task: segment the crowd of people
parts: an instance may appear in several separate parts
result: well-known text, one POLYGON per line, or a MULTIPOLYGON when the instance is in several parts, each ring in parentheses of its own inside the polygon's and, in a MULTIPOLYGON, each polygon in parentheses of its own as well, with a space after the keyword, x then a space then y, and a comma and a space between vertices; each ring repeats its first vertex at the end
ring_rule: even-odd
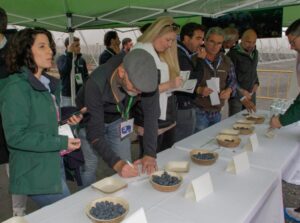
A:
MULTIPOLYGON (((51 68, 56 50, 54 41, 50 32, 41 28, 26 28, 17 32, 11 37, 6 36, 7 17, 5 11, 0 8, 0 105, 1 123, 0 160, 2 165, 6 163, 9 180, 9 191, 12 195, 13 215, 20 216, 25 215, 27 196, 43 207, 70 195, 66 182, 64 158, 75 151, 81 150, 84 162, 80 167, 79 176, 82 188, 88 186, 95 182, 99 156, 117 173, 122 177, 133 177, 139 174, 138 164, 142 166, 142 172, 150 174, 157 169, 156 159, 157 153, 169 148, 176 142, 221 121, 221 111, 228 100, 230 116, 245 109, 251 112, 256 112, 256 94, 259 84, 257 72, 258 54, 256 47, 257 33, 250 27, 241 33, 237 28, 231 27, 224 28, 214 27, 207 29, 201 24, 190 22, 181 27, 170 17, 162 17, 142 27, 142 34, 135 43, 129 38, 122 39, 122 48, 117 32, 111 30, 104 35, 105 50, 99 56, 99 66, 89 74, 86 63, 80 52, 80 38, 65 39, 66 52, 55 61, 60 75, 60 80, 48 75, 47 71, 51 68), (71 71, 75 71, 76 113, 68 114, 66 123, 71 126, 77 138, 61 135, 59 131, 64 109, 72 106, 71 93, 71 71), (180 71, 189 71, 189 79, 196 79, 197 83, 194 92, 188 94, 177 90, 185 83, 180 71), (140 151, 138 160, 132 160, 130 134, 135 131, 138 137, 140 151), (209 87, 211 80, 216 84, 217 89, 209 87), (217 102, 213 99, 212 94, 217 95, 217 102)), ((299 95, 284 115, 273 117, 270 122, 271 128, 279 128, 299 120, 299 95)), ((300 53, 300 20, 296 20, 286 32, 292 49, 300 53)), ((285 211, 290 216, 298 214, 298 220, 300 216, 299 208, 285 211)))

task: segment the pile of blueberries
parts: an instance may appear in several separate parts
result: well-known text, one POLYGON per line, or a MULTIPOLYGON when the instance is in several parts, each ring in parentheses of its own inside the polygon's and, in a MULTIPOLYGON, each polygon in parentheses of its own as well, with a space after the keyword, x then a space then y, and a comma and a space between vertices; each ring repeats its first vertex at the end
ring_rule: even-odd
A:
POLYGON ((102 219, 106 220, 113 219, 120 216, 126 212, 125 208, 120 204, 119 203, 115 204, 112 202, 107 201, 104 201, 100 202, 96 202, 95 206, 91 208, 90 213, 92 216, 98 219, 102 219))
POLYGON ((160 185, 167 186, 171 186, 176 185, 180 183, 180 179, 178 177, 169 175, 165 170, 164 172, 161 176, 155 175, 152 176, 152 181, 160 185))
POLYGON ((214 154, 212 153, 199 153, 201 152, 198 153, 193 155, 194 158, 204 160, 210 160, 215 158, 214 154))

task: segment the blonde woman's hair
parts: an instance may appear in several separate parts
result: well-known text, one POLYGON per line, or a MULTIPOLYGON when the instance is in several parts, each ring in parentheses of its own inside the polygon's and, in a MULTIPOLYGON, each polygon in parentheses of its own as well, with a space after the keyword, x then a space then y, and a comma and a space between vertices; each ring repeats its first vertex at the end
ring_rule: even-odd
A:
MULTIPOLYGON (((149 26, 146 30, 137 40, 138 42, 145 43, 152 43, 156 38, 161 36, 169 32, 175 32, 179 31, 179 26, 175 24, 173 18, 171 17, 160 17, 149 26)), ((158 55, 162 61, 166 62, 168 64, 170 77, 171 80, 178 76, 180 71, 178 62, 177 49, 177 41, 175 40, 172 44, 170 48, 169 48, 164 52, 159 52, 158 55)))

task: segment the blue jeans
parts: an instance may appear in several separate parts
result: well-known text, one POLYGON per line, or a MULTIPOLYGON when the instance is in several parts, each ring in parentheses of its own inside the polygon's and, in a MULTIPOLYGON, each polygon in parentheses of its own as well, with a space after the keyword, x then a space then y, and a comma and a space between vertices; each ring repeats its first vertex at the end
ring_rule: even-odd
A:
MULTIPOLYGON (((86 133, 85 129, 80 129, 79 133, 79 137, 81 140, 81 148, 85 159, 85 163, 81 169, 81 176, 83 184, 83 187, 89 186, 96 181, 96 173, 98 162, 98 155, 97 153, 88 142, 86 139, 86 133)), ((127 137, 121 140, 120 135, 119 127, 122 120, 120 119, 108 124, 105 124, 105 139, 108 143, 113 151, 122 159, 131 161, 131 146, 130 139, 131 138, 127 137)))
POLYGON ((198 108, 196 110, 196 130, 194 131, 198 132, 215 124, 221 121, 221 113, 219 112, 210 112, 202 110, 198 108))
POLYGON ((177 142, 195 133, 196 121, 196 108, 191 108, 189 109, 178 109, 177 114, 175 134, 175 142, 177 142))
POLYGON ((62 193, 58 194, 49 194, 33 195, 29 195, 29 197, 41 207, 52 204, 53 203, 66 197, 70 195, 70 192, 66 183, 65 172, 63 162, 63 160, 61 160, 61 175, 62 189, 62 193))

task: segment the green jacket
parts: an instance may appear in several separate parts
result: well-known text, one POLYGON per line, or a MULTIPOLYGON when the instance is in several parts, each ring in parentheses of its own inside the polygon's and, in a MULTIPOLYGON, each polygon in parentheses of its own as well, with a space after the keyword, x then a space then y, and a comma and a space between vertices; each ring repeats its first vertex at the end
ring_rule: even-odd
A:
MULTIPOLYGON (((10 155, 9 159, 10 167, 9 189, 11 193, 18 194, 44 194, 59 193, 62 191, 61 184, 61 175, 60 166, 61 158, 59 154, 59 150, 67 149, 68 140, 66 136, 58 136, 58 124, 55 106, 51 95, 48 90, 27 68, 23 68, 21 73, 16 73, 0 81, 0 107, 3 121, 3 125, 10 155)), ((60 89, 58 80, 43 73, 49 79, 51 92, 56 96, 57 104, 59 104, 59 98, 60 89)))
POLYGON ((300 121, 300 93, 296 98, 293 103, 284 114, 279 116, 280 123, 284 126, 291 124, 295 122, 300 121))

